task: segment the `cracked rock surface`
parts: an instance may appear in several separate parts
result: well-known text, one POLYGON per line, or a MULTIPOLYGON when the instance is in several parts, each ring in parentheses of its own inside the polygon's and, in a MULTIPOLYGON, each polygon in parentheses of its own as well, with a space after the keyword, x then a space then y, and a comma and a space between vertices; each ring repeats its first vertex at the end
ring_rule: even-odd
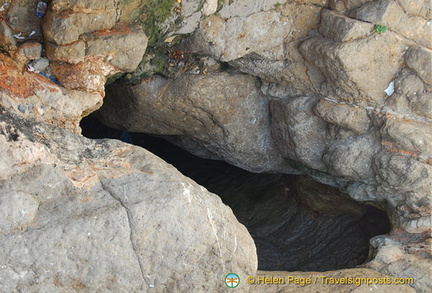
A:
POLYGON ((0 153, 2 153, 0 187, 0 199, 3 217, 0 221, 0 243, 2 243, 0 273, 0 292, 23 291, 27 292, 94 291, 129 292, 146 292, 150 287, 160 292, 191 292, 198 286, 195 281, 192 285, 188 280, 197 280, 201 289, 207 291, 226 286, 215 275, 223 276, 232 270, 243 276, 255 273, 257 266, 255 246, 245 227, 238 223, 231 210, 223 204, 218 197, 179 173, 176 169, 143 149, 112 140, 93 141, 48 124, 29 122, 2 110, 0 117, 0 153))

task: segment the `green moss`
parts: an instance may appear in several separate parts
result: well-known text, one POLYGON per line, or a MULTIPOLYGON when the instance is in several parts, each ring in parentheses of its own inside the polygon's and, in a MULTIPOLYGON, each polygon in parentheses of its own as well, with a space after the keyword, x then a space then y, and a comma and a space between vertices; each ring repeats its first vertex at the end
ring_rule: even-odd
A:
POLYGON ((387 31, 388 27, 383 25, 375 24, 374 29, 373 33, 374 32, 379 33, 379 34, 384 33, 387 31))
MULTIPOLYGON (((169 46, 176 45, 164 43, 165 36, 166 34, 179 16, 180 8, 179 4, 174 0, 143 0, 141 5, 132 11, 132 20, 136 22, 143 30, 149 39, 147 50, 136 70, 127 74, 121 73, 115 74, 107 79, 107 85, 117 79, 121 79, 125 82, 130 83, 137 83, 143 78, 150 77, 155 74, 159 74, 169 77, 172 75, 168 67, 168 56, 167 51, 169 46)), ((133 0, 122 0, 125 4, 133 0)))
POLYGON ((122 77, 124 73, 120 72, 115 74, 114 74, 108 77, 105 84, 107 85, 122 77))
POLYGON ((174 21, 176 17, 179 4, 174 0, 145 0, 141 10, 142 12, 138 20, 138 22, 143 29, 146 34, 149 38, 149 46, 151 46, 160 40, 162 36, 166 33, 170 26, 174 21))

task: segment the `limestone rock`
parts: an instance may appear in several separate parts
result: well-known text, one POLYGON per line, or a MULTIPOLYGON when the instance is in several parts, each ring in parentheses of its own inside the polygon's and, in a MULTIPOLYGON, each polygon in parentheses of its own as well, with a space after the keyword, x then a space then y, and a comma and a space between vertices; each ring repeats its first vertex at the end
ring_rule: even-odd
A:
POLYGON ((86 41, 87 48, 86 49, 86 54, 92 56, 103 56, 107 58, 110 64, 124 72, 129 72, 134 70, 141 61, 147 46, 147 38, 143 31, 139 27, 135 26, 125 27, 119 26, 109 31, 97 32, 86 41))
MULTIPOLYGON (((259 58, 255 58, 251 56, 240 58, 229 62, 229 64, 237 68, 242 72, 256 76, 274 85, 289 87, 292 91, 296 91, 302 92, 314 89, 314 82, 311 81, 311 73, 303 62, 283 60, 271 60, 259 58)), ((286 94, 281 96, 287 96, 286 94)))
POLYGON ((269 113, 267 109, 267 100, 259 92, 256 79, 248 75, 217 72, 207 75, 185 74, 171 81, 156 76, 148 83, 144 82, 134 86, 123 86, 119 83, 113 84, 108 87, 105 103, 99 114, 104 122, 113 127, 135 132, 143 132, 161 135, 174 135, 191 139, 202 148, 231 163, 250 170, 274 170, 282 166, 282 158, 272 142, 269 125, 269 113))
POLYGON ((30 0, 15 0, 11 1, 2 1, 5 2, 10 2, 6 9, 6 19, 8 24, 14 33, 26 38, 32 33, 31 37, 37 39, 41 37, 41 31, 40 26, 41 18, 37 17, 35 13, 37 2, 30 0))
POLYGON ((391 273, 389 275, 399 278, 411 278, 411 286, 415 288, 416 292, 428 292, 428 285, 431 281, 431 273, 432 261, 423 257, 429 254, 428 249, 431 243, 431 238, 427 239, 427 235, 421 234, 407 234, 400 231, 390 236, 378 236, 370 240, 371 244, 377 253, 374 260, 368 263, 367 267, 377 270, 385 274, 391 273), (409 239, 414 240, 414 243, 409 243, 409 239))
POLYGON ((65 61, 69 63, 75 63, 82 62, 85 56, 103 56, 108 62, 119 70, 125 72, 133 71, 141 61, 147 46, 147 38, 141 29, 136 26, 129 26, 122 25, 118 25, 112 29, 99 31, 85 35, 82 39, 70 44, 64 45, 58 45, 51 43, 47 43, 47 55, 51 60, 60 61, 65 61))
MULTIPOLYGON (((54 67, 63 86, 75 89, 79 89, 90 92, 98 91, 102 92, 106 77, 119 72, 129 72, 135 70, 141 61, 147 46, 147 37, 139 26, 124 22, 117 22, 122 8, 127 7, 134 10, 135 2, 125 3, 112 0, 107 2, 89 1, 71 1, 57 0, 50 5, 43 22, 44 36, 47 41, 46 52, 48 58, 57 62, 54 67), (97 60, 97 64, 85 64, 91 60, 97 60)), ((134 17, 130 14, 122 16, 126 20, 134 17)))
POLYGON ((0 24, 0 47, 6 50, 11 51, 16 50, 16 41, 12 34, 13 33, 11 29, 7 24, 5 21, 1 21, 0 24))
POLYGON ((80 40, 73 43, 65 45, 58 45, 54 43, 46 43, 46 53, 47 57, 54 61, 65 61, 69 63, 76 63, 81 62, 84 58, 86 54, 86 45, 84 41, 80 40))
POLYGON ((19 54, 23 55, 24 56, 29 60, 37 60, 41 58, 42 49, 42 45, 40 43, 34 42, 28 42, 19 46, 18 50, 19 54))
POLYGON ((206 0, 204 4, 203 5, 202 11, 203 15, 208 16, 215 13, 217 11, 218 5, 218 1, 216 0, 206 0))
POLYGON ((432 8, 429 1, 427 0, 419 0, 421 1, 413 0, 398 0, 400 4, 404 11, 409 14, 414 16, 418 16, 422 17, 426 19, 431 19, 432 17, 432 8))
POLYGON ((266 11, 270 10, 287 2, 287 0, 238 0, 226 5, 225 3, 219 13, 222 18, 242 17, 246 17, 248 16, 262 11, 266 11))
POLYGON ((420 47, 414 47, 409 49, 407 53, 406 61, 408 66, 409 67, 414 70, 414 71, 425 83, 432 84, 432 51, 426 48, 420 47))
POLYGON ((336 139, 331 142, 325 155, 323 156, 323 160, 330 170, 331 174, 343 177, 343 178, 355 181, 360 181, 372 178, 375 174, 372 167, 373 156, 379 151, 379 143, 373 135, 366 134, 364 135, 352 136, 345 139, 336 139))
POLYGON ((381 131, 384 137, 396 142, 399 147, 406 150, 417 152, 427 157, 432 157, 432 126, 431 124, 418 121, 408 121, 400 119, 388 119, 385 124, 381 131))
POLYGON ((426 231, 430 225, 431 204, 430 191, 432 187, 432 179, 431 181, 432 168, 429 164, 420 161, 416 159, 405 156, 404 152, 398 153, 394 151, 392 152, 382 153, 374 157, 373 165, 377 178, 378 187, 375 193, 381 200, 385 200, 394 207, 398 215, 397 223, 408 231, 413 233, 417 233, 426 231))
POLYGON ((0 255, 2 262, 0 291, 11 292, 18 290, 29 292, 45 292, 85 290, 91 291, 142 292, 152 289, 158 292, 192 291, 198 287, 207 291, 224 289, 223 278, 228 272, 235 272, 243 278, 255 273, 257 264, 255 246, 246 229, 238 223, 230 209, 216 196, 182 175, 172 167, 143 149, 112 140, 92 141, 47 124, 33 123, 2 111, 0 115, 0 146, 7 159, 0 162, 0 170, 10 170, 0 178, 0 196, 5 217, 0 222, 2 248, 0 255))
POLYGON ((367 132, 371 123, 366 110, 361 108, 357 108, 350 106, 346 104, 337 104, 323 99, 316 105, 315 110, 318 115, 328 122, 351 130, 359 134, 367 132))
POLYGON ((60 0, 58 1, 53 1, 51 7, 44 18, 43 27, 45 38, 49 41, 61 45, 68 44, 77 41, 81 34, 103 29, 110 29, 116 24, 116 16, 115 1, 100 2, 96 1, 74 1, 72 4, 67 1, 60 0))
POLYGON ((289 28, 288 22, 284 21, 278 13, 272 11, 256 13, 244 18, 238 17, 233 17, 226 20, 216 16, 212 15, 201 21, 199 27, 195 32, 192 39, 191 50, 208 55, 225 62, 237 59, 251 53, 261 53, 265 50, 280 46, 283 42, 289 28))
POLYGON ((386 26, 399 33, 403 36, 421 45, 432 49, 432 33, 430 20, 421 17, 406 14, 402 7, 397 2, 390 0, 380 0, 371 2, 365 4, 356 10, 355 14, 355 18, 377 24, 386 26))
POLYGON ((327 9, 323 9, 321 15, 321 23, 319 31, 324 37, 337 41, 346 42, 365 37, 372 32, 374 28, 372 24, 355 20, 344 15, 327 9))
POLYGON ((419 76, 415 74, 410 70, 404 68, 394 82, 395 86, 395 93, 385 102, 392 110, 411 118, 412 119, 417 119, 422 117, 432 119, 432 101, 430 98, 432 91, 432 86, 424 83, 419 76))
POLYGON ((301 163, 314 169, 324 171, 326 168, 321 159, 326 148, 326 122, 313 114, 313 109, 320 99, 313 97, 297 97, 286 100, 272 100, 270 103, 270 108, 272 120, 272 131, 275 142, 282 154, 286 157, 292 160, 301 162, 301 163))
POLYGON ((103 57, 99 56, 88 56, 83 61, 76 64, 66 63, 61 62, 52 64, 52 69, 57 78, 62 85, 63 86, 70 89, 79 90, 91 93, 98 93, 103 96, 106 79, 106 77, 115 73, 116 69, 111 65, 106 63, 103 57))
MULTIPOLYGON (((101 106, 103 95, 99 92, 90 93, 63 88, 46 77, 38 73, 25 71, 20 65, 4 55, 0 53, 0 106, 12 112, 31 120, 47 122, 59 126, 64 127, 75 132, 80 132, 79 123, 82 116, 97 109, 101 106)), ((48 60, 44 59, 39 59, 35 65, 35 69, 43 71, 49 64, 48 60)))
POLYGON ((334 95, 348 102, 366 106, 366 105, 375 106, 382 105, 384 101, 385 90, 396 74, 399 71, 402 64, 402 45, 397 37, 389 33, 379 35, 344 43, 334 42, 328 39, 317 37, 309 39, 302 43, 300 50, 304 58, 320 70, 326 78, 326 80, 319 89, 320 93, 327 95, 334 95), (376 55, 377 51, 382 53, 376 55))

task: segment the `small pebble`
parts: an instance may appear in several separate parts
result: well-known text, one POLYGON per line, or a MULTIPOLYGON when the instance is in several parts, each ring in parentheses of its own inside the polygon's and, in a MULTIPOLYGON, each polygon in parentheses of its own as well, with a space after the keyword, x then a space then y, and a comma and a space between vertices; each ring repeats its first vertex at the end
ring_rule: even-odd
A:
POLYGON ((23 104, 19 104, 17 107, 20 112, 25 113, 25 112, 27 108, 27 106, 23 104))

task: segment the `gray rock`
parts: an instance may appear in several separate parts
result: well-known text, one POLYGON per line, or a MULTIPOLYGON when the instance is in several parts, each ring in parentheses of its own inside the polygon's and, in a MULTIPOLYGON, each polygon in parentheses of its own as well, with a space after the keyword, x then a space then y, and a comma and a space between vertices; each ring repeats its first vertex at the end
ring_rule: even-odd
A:
POLYGON ((6 8, 5 19, 12 30, 15 34, 21 34, 21 38, 22 37, 26 39, 31 33, 33 38, 41 38, 41 31, 40 26, 41 18, 37 17, 35 12, 37 3, 36 1, 28 0, 15 0, 13 1, 2 1, 3 5, 2 6, 6 8))
POLYGON ((203 5, 202 11, 203 15, 208 16, 216 12, 218 7, 218 0, 206 0, 204 4, 203 5))
POLYGON ((432 100, 430 97, 432 90, 432 86, 424 83, 418 75, 414 74, 411 70, 403 69, 395 80, 395 93, 385 102, 392 110, 417 120, 423 118, 421 117, 432 119, 432 100))
POLYGON ((171 81, 155 77, 148 83, 144 82, 135 86, 123 86, 118 83, 109 85, 105 102, 99 113, 104 122, 113 127, 135 132, 143 132, 161 135, 177 135, 195 141, 194 145, 209 151, 218 157, 243 168, 254 171, 277 170, 283 167, 283 160, 272 140, 270 130, 270 118, 266 98, 259 91, 257 80, 251 76, 235 73, 216 72, 208 75, 185 74, 171 81))
POLYGON ((325 171, 326 167, 321 160, 326 148, 326 122, 319 117, 313 114, 313 110, 319 99, 315 97, 296 97, 283 100, 272 100, 270 103, 270 108, 272 120, 272 131, 273 137, 277 146, 283 155, 291 160, 298 161, 307 166, 316 170, 325 171))
POLYGON ((40 43, 36 42, 27 42, 18 47, 18 51, 21 55, 25 56, 26 59, 31 60, 36 60, 41 58, 42 49, 42 45, 40 43))
POLYGON ((12 36, 13 32, 10 27, 9 27, 5 21, 1 21, 0 24, 0 47, 7 50, 16 50, 16 39, 12 36))
MULTIPOLYGON (((365 4, 356 10, 354 14, 354 18, 372 23, 386 26, 390 29, 400 34, 404 37, 430 49, 432 49, 432 33, 430 20, 424 18, 416 15, 408 15, 400 4, 391 0, 379 0, 371 2, 365 4)), ((426 8, 428 4, 423 4, 426 8)), ((407 2, 405 6, 409 5, 407 2)))
POLYGON ((417 121, 405 121, 401 119, 388 119, 385 124, 381 130, 383 136, 391 141, 395 141, 398 146, 403 149, 416 152, 424 156, 428 157, 432 157, 432 126, 428 123, 417 121))
POLYGON ((397 224, 414 233, 426 231, 430 225, 430 216, 432 203, 430 197, 430 190, 432 190, 432 167, 425 163, 419 161, 418 159, 409 157, 401 153, 392 153, 381 153, 375 156, 373 162, 373 167, 376 174, 377 188, 376 195, 389 204, 394 207, 397 215, 397 224))
POLYGON ((46 43, 46 54, 49 59, 55 61, 65 61, 70 62, 75 59, 81 60, 85 57, 86 53, 86 45, 84 41, 78 40, 80 41, 75 42, 71 44, 62 46, 52 43, 46 43))
POLYGON ((361 135, 348 137, 347 139, 333 140, 330 144, 326 153, 323 157, 324 162, 329 168, 331 174, 342 177, 349 180, 360 181, 372 178, 375 174, 372 168, 372 160, 374 156, 379 150, 379 146, 378 142, 374 136, 369 134, 361 135))
MULTIPOLYGON (((228 63, 243 72, 260 78, 273 85, 282 86, 286 86, 304 93, 306 91, 310 91, 314 89, 314 83, 310 78, 313 74, 311 73, 303 62, 283 60, 270 60, 262 58, 253 58, 252 55, 234 60, 228 63)), ((282 95, 286 97, 286 94, 282 95)))
POLYGON ((422 47, 413 47, 408 50, 406 57, 407 66, 414 70, 414 71, 425 83, 432 84, 432 50, 422 47))
POLYGON ((405 281, 414 288, 416 292, 429 292, 428 284, 431 282, 432 262, 430 259, 424 259, 423 257, 428 254, 427 249, 428 245, 407 245, 407 240, 410 238, 420 242, 424 240, 421 234, 414 234, 408 235, 400 232, 391 236, 385 235, 374 237, 370 242, 376 254, 373 261, 369 262, 366 267, 368 267, 397 278, 407 278, 405 281))
POLYGON ((190 40, 189 50, 208 55, 214 58, 225 62, 237 59, 251 53, 262 53, 267 50, 277 47, 281 49, 281 45, 290 27, 289 22, 274 11, 267 12, 261 12, 245 17, 233 17, 226 20, 214 15, 208 17, 201 21, 199 26, 190 40))
POLYGON ((359 21, 348 17, 344 15, 328 9, 323 9, 321 15, 321 23, 319 31, 324 37, 329 38, 335 41, 352 41, 361 38, 365 37, 373 31, 374 27, 372 24, 364 22, 359 21))
POLYGON ((55 43, 61 45, 69 44, 78 40, 80 35, 86 33, 104 29, 110 29, 115 25, 117 17, 116 5, 115 1, 100 2, 96 1, 85 1, 79 0, 69 4, 69 1, 60 0, 53 3, 48 10, 44 18, 43 27, 44 35, 47 40, 55 43))
POLYGON ((402 50, 399 38, 390 33, 387 33, 376 36, 344 43, 336 42, 320 37, 315 37, 304 41, 300 47, 300 51, 305 59, 313 65, 308 67, 319 69, 325 77, 325 81, 319 90, 320 94, 328 96, 335 96, 344 101, 358 105, 365 106, 379 106, 384 104, 385 90, 396 74, 399 71, 403 61, 402 56, 402 50), (376 51, 381 52, 376 55, 376 51))
POLYGON ((373 1, 365 4, 355 11, 355 18, 375 24, 378 24, 392 27, 404 16, 404 12, 402 8, 396 2, 388 0, 380 0, 376 1, 373 1))
POLYGON ((323 99, 316 105, 315 110, 318 115, 328 122, 348 129, 360 134, 367 132, 371 123, 366 110, 361 108, 357 108, 350 106, 346 104, 337 104, 323 99))
POLYGON ((414 16, 418 16, 422 17, 426 19, 431 19, 432 17, 432 9, 428 0, 419 0, 421 1, 413 0, 397 0, 399 1, 399 3, 406 13, 410 14, 414 16))
POLYGON ((86 40, 86 55, 90 55, 99 56, 99 55, 106 56, 110 64, 122 71, 127 72, 134 71, 141 61, 147 46, 148 40, 142 29, 137 26, 131 26, 129 27, 123 27, 106 34, 93 34, 90 38, 86 40))
POLYGON ((270 10, 287 2, 286 0, 236 0, 238 1, 233 1, 229 5, 225 4, 219 12, 220 16, 223 18, 242 17, 246 17, 252 14, 254 14, 262 11, 266 11, 270 10))
POLYGON ((223 204, 218 197, 184 176, 172 167, 143 149, 112 140, 92 141, 47 124, 33 123, 2 112, 0 116, 0 148, 9 155, 0 161, 0 170, 9 170, 1 173, 0 192, 1 210, 5 216, 0 221, 1 264, 0 269, 0 290, 6 292, 23 291, 27 292, 94 291, 121 292, 144 292, 152 289, 158 292, 190 292, 198 287, 205 291, 224 290, 223 277, 230 272, 235 272, 243 278, 255 273, 257 265, 255 246, 246 229, 238 223, 231 210, 223 204))

